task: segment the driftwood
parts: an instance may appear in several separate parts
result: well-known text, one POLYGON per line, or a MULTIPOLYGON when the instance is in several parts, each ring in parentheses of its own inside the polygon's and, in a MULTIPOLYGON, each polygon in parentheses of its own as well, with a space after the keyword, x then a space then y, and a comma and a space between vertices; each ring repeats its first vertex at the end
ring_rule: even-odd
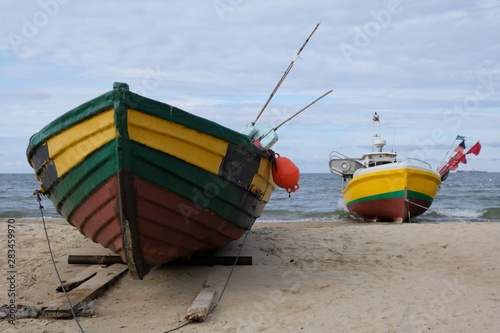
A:
POLYGON ((193 302, 191 306, 187 311, 185 319, 195 321, 201 322, 205 320, 207 316, 215 296, 215 292, 208 287, 202 289, 193 302))

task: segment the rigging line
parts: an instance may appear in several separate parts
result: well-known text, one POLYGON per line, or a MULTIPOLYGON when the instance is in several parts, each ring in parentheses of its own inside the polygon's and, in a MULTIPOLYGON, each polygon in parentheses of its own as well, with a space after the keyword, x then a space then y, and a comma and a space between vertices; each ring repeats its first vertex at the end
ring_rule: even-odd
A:
POLYGON ((51 247, 48 233, 43 212, 44 208, 41 202, 40 190, 36 190, 34 193, 36 196, 39 204, 39 208, 41 213, 42 222, 46 238, 50 256, 59 282, 68 302, 74 319, 81 333, 85 333, 74 311, 72 303, 63 284, 62 280, 59 273, 51 247))
POLYGON ((300 57, 299 56, 301 52, 310 39, 317 29, 321 22, 318 22, 314 29, 304 43, 295 56, 292 60, 288 67, 281 78, 276 86, 268 98, 266 102, 254 121, 253 120, 252 124, 255 124, 260 117, 267 106, 281 85, 292 68, 296 59, 300 57))

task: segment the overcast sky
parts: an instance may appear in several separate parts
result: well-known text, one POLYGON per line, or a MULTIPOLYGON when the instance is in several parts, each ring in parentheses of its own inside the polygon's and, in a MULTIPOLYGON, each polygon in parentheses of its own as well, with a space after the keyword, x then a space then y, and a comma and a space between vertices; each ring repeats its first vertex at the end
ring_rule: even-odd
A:
POLYGON ((467 148, 479 140, 484 148, 478 157, 470 155, 467 165, 461 165, 460 169, 499 171, 500 137, 500 0, 386 1, 340 1, 326 0, 304 1, 221 0, 131 1, 60 0, 16 1, 0 0, 0 113, 0 173, 32 172, 25 155, 29 137, 55 118, 86 101, 112 89, 113 82, 127 82, 131 90, 238 130, 254 119, 302 44, 317 24, 321 23, 257 124, 275 126, 330 89, 332 93, 280 128, 278 132, 280 139, 272 149, 294 161, 303 172, 328 172, 328 156, 334 149, 353 158, 372 150, 372 116, 375 111, 380 115, 382 136, 388 143, 386 150, 397 151, 401 160, 410 157, 424 159, 436 170, 448 151, 460 142, 453 142, 457 135, 467 136, 467 148))

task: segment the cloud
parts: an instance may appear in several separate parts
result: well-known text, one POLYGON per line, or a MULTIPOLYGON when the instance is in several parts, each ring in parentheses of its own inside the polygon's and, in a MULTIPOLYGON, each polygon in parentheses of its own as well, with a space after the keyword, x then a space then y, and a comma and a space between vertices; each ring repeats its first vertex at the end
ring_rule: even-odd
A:
MULTIPOLYGON (((74 107, 111 89, 114 81, 127 82, 133 91, 169 103, 237 130, 255 117, 294 56, 317 22, 322 22, 258 123, 277 124, 328 90, 335 89, 332 93, 281 128, 276 150, 303 164, 306 172, 328 172, 325 162, 331 150, 342 150, 346 155, 359 156, 371 146, 371 116, 376 110, 381 116, 385 138, 396 146, 401 156, 409 154, 427 140, 435 142, 434 156, 441 156, 457 134, 471 136, 493 149, 482 151, 479 169, 500 170, 495 161, 496 126, 499 122, 500 50, 495 42, 500 6, 497 0, 420 2, 407 0, 371 2, 304 1, 292 0, 284 2, 214 0, 210 1, 145 1, 141 2, 41 0, 36 2, 10 2, 3 7, 0 17, 3 23, 0 29, 0 104, 5 120, 0 126, 0 132, 9 136, 16 134, 22 142, 48 122, 74 107), (347 57, 342 45, 350 45, 352 53, 347 57)), ((24 148, 3 141, 1 149, 11 149, 13 161, 23 160, 24 148)), ((13 170, 4 166, 0 172, 13 170)))

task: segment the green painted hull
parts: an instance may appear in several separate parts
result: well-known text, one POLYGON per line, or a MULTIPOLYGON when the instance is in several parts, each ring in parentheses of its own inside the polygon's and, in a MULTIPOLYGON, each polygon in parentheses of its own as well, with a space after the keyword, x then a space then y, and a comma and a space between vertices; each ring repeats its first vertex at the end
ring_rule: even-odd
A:
POLYGON ((248 137, 205 119, 198 117, 176 108, 132 93, 125 84, 115 84, 113 90, 68 112, 31 137, 27 151, 27 157, 41 183, 42 192, 52 201, 58 212, 85 235, 118 253, 128 264, 135 276, 141 278, 156 265, 195 252, 225 245, 230 241, 239 238, 244 231, 250 229, 261 213, 275 187, 271 172, 271 157, 263 150, 253 145, 248 137), (197 158, 196 154, 204 154, 202 158, 197 158), (163 234, 159 241, 155 235, 163 234), (206 234, 200 234, 200 230, 205 230, 206 234))

